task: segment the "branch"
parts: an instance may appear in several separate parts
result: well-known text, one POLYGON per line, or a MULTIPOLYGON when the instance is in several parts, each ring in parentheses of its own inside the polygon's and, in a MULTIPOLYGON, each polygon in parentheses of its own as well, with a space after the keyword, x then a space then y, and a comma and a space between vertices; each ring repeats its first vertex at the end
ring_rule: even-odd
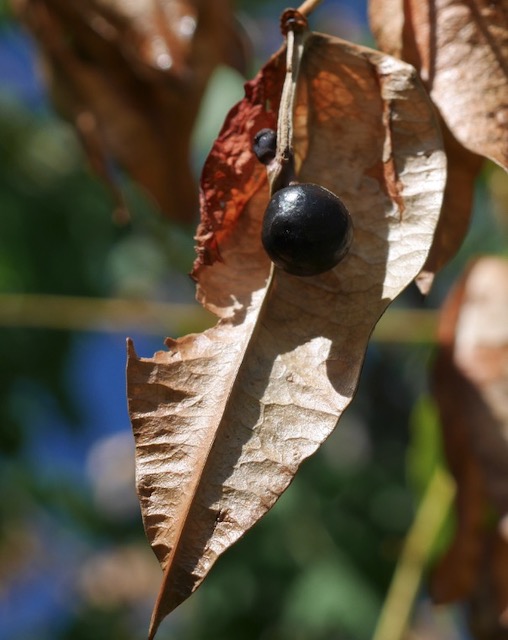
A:
POLYGON ((434 543, 452 503, 455 492, 455 485, 451 477, 442 468, 437 468, 430 481, 425 494, 420 504, 413 524, 408 534, 386 599, 380 616, 373 640, 404 640, 413 606, 417 595, 422 575, 434 543))
POLYGON ((305 0, 300 6, 298 9, 298 12, 305 16, 307 16, 320 4, 321 4, 322 0, 305 0))
MULTIPOLYGON (((79 331, 100 331, 122 333, 133 331, 165 336, 169 333, 176 335, 202 331, 216 323, 216 318, 197 304, 164 303, 133 299, 105 299, 36 294, 0 294, 0 327, 17 327, 79 331)), ((373 340, 379 343, 426 344, 435 342, 437 319, 436 312, 431 310, 395 309, 386 312, 378 323, 373 335, 373 340)))

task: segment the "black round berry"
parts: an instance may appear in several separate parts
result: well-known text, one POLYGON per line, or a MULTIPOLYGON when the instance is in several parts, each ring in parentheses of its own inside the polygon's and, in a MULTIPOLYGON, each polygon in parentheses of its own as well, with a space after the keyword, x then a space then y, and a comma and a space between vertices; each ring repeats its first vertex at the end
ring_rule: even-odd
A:
POLYGON ((273 129, 263 128, 255 135, 253 143, 253 151, 260 162, 266 165, 276 156, 276 133, 273 129))
POLYGON ((353 232, 351 218, 346 206, 335 194, 316 184, 297 183, 276 191, 269 203, 264 216, 262 231, 262 242, 264 247, 274 264, 285 271, 298 276, 310 276, 319 274, 334 268, 346 254, 351 244, 353 232))

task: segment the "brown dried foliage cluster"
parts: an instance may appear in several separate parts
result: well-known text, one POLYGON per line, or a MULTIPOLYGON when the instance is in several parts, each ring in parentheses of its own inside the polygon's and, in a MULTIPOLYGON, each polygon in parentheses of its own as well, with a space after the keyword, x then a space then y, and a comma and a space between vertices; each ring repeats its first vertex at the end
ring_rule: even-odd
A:
POLYGON ((451 546, 435 568, 431 578, 431 594, 436 602, 443 603, 465 600, 470 602, 470 622, 476 638, 482 640, 505 637, 508 620, 508 260, 492 257, 475 260, 450 295, 442 311, 439 332, 439 348, 433 371, 433 392, 440 412, 444 442, 448 463, 457 483, 457 527, 451 546))
MULTIPOLYGON (((439 348, 432 374, 433 391, 440 413, 446 457, 457 484, 457 527, 453 543, 434 569, 431 578, 431 595, 436 603, 468 601, 471 628, 477 640, 493 640, 508 637, 508 531, 506 518, 508 475, 507 441, 508 417, 508 289, 508 264, 501 259, 487 258, 472 264, 443 308, 439 333, 439 348)), ((439 113, 448 163, 448 174, 442 213, 427 262, 417 281, 423 292, 427 291, 436 272, 455 255, 468 229, 475 180, 486 157, 508 170, 508 3, 458 0, 370 0, 370 18, 373 31, 381 48, 413 64, 417 69, 439 113)))
POLYGON ((424 294, 429 290, 435 273, 455 255, 467 232, 471 212, 475 178, 481 169, 483 158, 489 158, 508 170, 508 6, 506 2, 486 2, 482 0, 369 0, 370 23, 378 45, 381 49, 414 65, 418 71, 439 113, 448 163, 448 177, 442 214, 433 245, 425 266, 417 281, 424 294))
MULTIPOLYGON (((381 53, 331 37, 309 33, 296 88, 293 140, 297 178, 302 182, 315 182, 340 195, 352 213, 355 240, 346 259, 330 272, 310 278, 297 278, 273 268, 260 243, 260 226, 269 195, 266 171, 251 151, 252 138, 260 128, 277 126, 282 89, 286 71, 284 48, 272 57, 245 89, 245 98, 231 110, 205 164, 201 181, 201 219, 197 232, 197 257, 193 272, 200 302, 219 317, 217 325, 201 334, 166 340, 167 350, 140 359, 129 343, 128 397, 136 445, 138 490, 146 532, 165 574, 149 632, 152 639, 161 620, 200 585, 217 558, 275 504, 305 458, 330 434, 355 392, 369 336, 387 305, 413 280, 427 293, 438 270, 455 255, 468 229, 475 180, 486 157, 508 169, 508 8, 505 1, 467 0, 370 0, 370 22, 381 53)), ((243 58, 229 0, 146 0, 131 4, 121 0, 11 0, 38 40, 54 101, 79 131, 92 165, 123 200, 111 165, 119 165, 141 184, 167 215, 186 223, 194 218, 196 190, 189 166, 189 140, 206 83, 217 63, 243 58)), ((493 260, 475 263, 444 309, 434 380, 450 467, 457 480, 459 526, 452 546, 432 575, 432 592, 439 603, 468 598, 473 605, 472 623, 480 639, 491 640, 508 617, 506 468, 508 303, 506 263, 493 260)))
POLYGON ((44 74, 56 108, 76 127, 93 170, 112 188, 121 220, 127 213, 118 174, 122 169, 137 182, 165 215, 184 223, 195 222, 198 211, 197 186, 191 170, 190 157, 191 134, 208 80, 218 63, 231 62, 243 67, 241 38, 234 27, 231 0, 147 0, 131 3, 120 0, 11 0, 16 13, 30 29, 39 43, 44 74))

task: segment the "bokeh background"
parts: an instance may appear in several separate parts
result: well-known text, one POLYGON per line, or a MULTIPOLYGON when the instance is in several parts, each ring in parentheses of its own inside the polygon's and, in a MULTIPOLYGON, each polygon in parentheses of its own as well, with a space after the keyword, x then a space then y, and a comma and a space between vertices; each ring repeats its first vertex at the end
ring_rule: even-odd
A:
MULTIPOLYGON (((73 129, 55 113, 40 78, 35 42, 14 19, 5 0, 0 3, 0 640, 138 640, 145 635, 161 572, 144 536, 134 485, 134 449, 125 397, 125 338, 133 337, 138 354, 148 356, 162 347, 164 338, 199 328, 205 322, 194 300, 194 285, 188 276, 194 257, 193 228, 177 227, 159 214, 141 191, 124 176, 123 183, 132 221, 121 226, 112 219, 113 199, 106 187, 91 174, 73 129), (139 319, 135 304, 164 303, 168 318, 139 319), (173 306, 187 304, 183 318, 170 313, 173 306), (118 299, 132 301, 126 308, 114 306, 118 299)), ((431 469, 439 458, 439 438, 434 407, 428 396, 427 370, 434 349, 427 330, 413 322, 401 329, 398 342, 375 337, 369 348, 357 397, 326 444, 306 463, 274 509, 219 561, 201 588, 160 627, 159 640, 370 640, 403 544, 431 469)), ((508 197, 506 181, 499 170, 489 165, 478 181, 472 230, 460 254, 439 276, 432 294, 425 301, 411 286, 395 306, 425 311, 429 319, 471 255, 487 252, 506 253, 507 226, 502 214, 508 197)), ((234 70, 221 66, 211 80, 192 141, 196 176, 229 108, 243 95, 243 78, 234 70)), ((279 45, 278 16, 286 2, 238 1, 239 17, 254 47, 249 77, 279 45)), ((311 20, 314 28, 371 46, 364 1, 327 1, 311 20)), ((452 640, 467 637, 460 606, 432 612, 423 586, 415 612, 414 640, 452 640)))

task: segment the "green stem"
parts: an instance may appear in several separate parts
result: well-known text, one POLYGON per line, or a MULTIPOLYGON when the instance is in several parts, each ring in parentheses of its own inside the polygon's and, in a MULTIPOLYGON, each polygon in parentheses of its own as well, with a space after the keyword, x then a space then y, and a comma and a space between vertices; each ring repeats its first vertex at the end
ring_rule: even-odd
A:
POLYGON ((380 616, 373 640, 401 640, 405 638, 413 606, 417 595, 423 572, 431 550, 440 531, 446 516, 451 506, 455 492, 455 485, 450 476, 441 468, 437 468, 430 481, 425 494, 420 504, 413 524, 408 534, 386 599, 380 616))
MULTIPOLYGON (((15 327, 83 331, 104 331, 122 333, 136 330, 145 333, 165 335, 168 329, 178 335, 191 332, 200 332, 216 323, 216 318, 196 303, 182 304, 130 299, 105 299, 36 294, 0 294, 0 328, 11 328, 15 327)), ((378 323, 371 339, 378 343, 419 344, 433 344, 436 338, 437 312, 430 310, 400 309, 395 308, 387 310, 378 323)))
POLYGON ((213 324, 216 318, 196 303, 190 304, 175 304, 133 299, 105 299, 37 294, 0 294, 0 327, 33 328, 75 331, 102 331, 124 333, 131 331, 138 331, 166 336, 168 331, 177 335, 202 331, 213 324))

